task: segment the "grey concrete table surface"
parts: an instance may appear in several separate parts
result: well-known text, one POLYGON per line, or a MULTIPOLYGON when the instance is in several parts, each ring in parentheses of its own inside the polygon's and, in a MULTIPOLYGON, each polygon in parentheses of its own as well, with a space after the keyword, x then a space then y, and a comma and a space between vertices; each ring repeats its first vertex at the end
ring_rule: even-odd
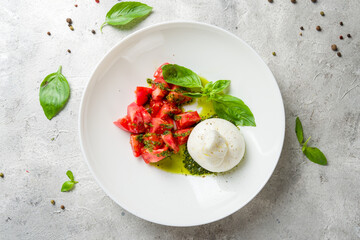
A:
POLYGON ((308 0, 298 0, 295 5, 288 0, 276 0, 271 4, 266 0, 176 0, 142 1, 154 7, 153 13, 144 21, 129 30, 121 30, 108 26, 100 33, 99 28, 106 13, 117 0, 100 0, 99 4, 92 0, 0 0, 0 171, 6 176, 0 179, 0 239, 360 239, 360 34, 360 0, 318 0, 316 4, 308 0), (116 44, 130 33, 154 24, 174 20, 192 20, 216 25, 235 34, 251 45, 267 63, 274 74, 282 93, 286 112, 286 136, 282 154, 275 172, 267 184, 254 200, 237 212, 222 220, 198 227, 180 228, 157 225, 138 218, 124 210, 105 195, 92 176, 81 154, 78 135, 78 115, 80 100, 86 83, 99 60, 116 44), (65 109, 51 121, 47 120, 39 104, 39 85, 46 75, 57 70, 61 66, 71 86, 71 97, 65 109), (328 158, 329 166, 321 166, 308 161, 302 153, 294 133, 295 116, 302 118, 306 137, 312 135, 311 144, 320 148, 328 158), (72 169, 79 183, 74 191, 67 193, 60 193, 61 183, 66 180, 65 171, 72 169), (65 19, 69 17, 73 19, 74 31, 70 31, 65 19), (330 48, 334 42, 343 56, 339 57, 330 48), (318 24, 323 28, 321 32, 314 30, 318 24), (54 207, 50 202, 51 198, 57 202, 54 207), (65 212, 59 208, 62 204, 66 207, 65 212), (319 11, 324 11, 326 16, 320 16, 319 11), (343 35, 345 39, 340 41, 339 35, 343 35), (352 38, 345 37, 350 32, 352 38), (97 34, 90 33, 93 28, 97 34))

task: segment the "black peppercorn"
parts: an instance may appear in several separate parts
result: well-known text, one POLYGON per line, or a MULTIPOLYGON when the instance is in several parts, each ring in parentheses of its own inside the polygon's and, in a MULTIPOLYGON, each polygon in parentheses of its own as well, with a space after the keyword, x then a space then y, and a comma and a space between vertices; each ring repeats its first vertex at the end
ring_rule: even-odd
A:
POLYGON ((51 36, 51 33, 49 32, 47 32, 47 35, 51 36))
POLYGON ((340 22, 340 25, 343 26, 343 22, 340 22))
POLYGON ((342 54, 339 52, 337 52, 337 56, 340 57, 342 57, 342 54))
POLYGON ((302 26, 299 28, 302 30, 304 30, 304 27, 302 26))
POLYGON ((346 37, 351 38, 351 35, 349 34, 346 35, 348 36, 346 37))
POLYGON ((296 0, 291 0, 291 1, 294 5, 296 2, 296 0))
POLYGON ((62 205, 59 207, 63 210, 66 208, 64 207, 66 206, 62 205))
POLYGON ((93 33, 91 34, 96 34, 96 31, 94 30, 90 31, 93 33))
POLYGON ((341 35, 339 36, 340 40, 343 40, 343 36, 341 35))
POLYGON ((322 30, 320 26, 317 26, 316 29, 317 31, 321 31, 322 30))

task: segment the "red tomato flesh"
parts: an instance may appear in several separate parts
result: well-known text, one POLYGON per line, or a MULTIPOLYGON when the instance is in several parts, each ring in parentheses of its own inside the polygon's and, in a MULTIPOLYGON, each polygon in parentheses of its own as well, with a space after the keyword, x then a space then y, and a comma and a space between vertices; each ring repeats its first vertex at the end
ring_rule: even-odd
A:
POLYGON ((166 145, 167 145, 175 152, 173 153, 177 153, 179 151, 179 147, 176 140, 173 136, 171 132, 166 133, 168 134, 163 133, 165 134, 161 135, 162 138, 166 145))
POLYGON ((166 118, 172 115, 181 113, 182 112, 180 108, 178 108, 175 104, 167 103, 168 102, 164 103, 157 115, 158 118, 166 118))
POLYGON ((152 125, 150 128, 150 133, 154 133, 161 134, 165 132, 166 131, 172 131, 170 130, 174 127, 172 119, 166 119, 166 120, 159 118, 153 118, 151 123, 152 125))
POLYGON ((167 84, 162 78, 157 78, 153 81, 156 82, 152 84, 152 88, 153 90, 152 95, 152 99, 156 101, 162 100, 167 94, 168 92, 169 91, 165 90, 169 88, 168 82, 167 84))
POLYGON ((128 116, 126 116, 124 117, 119 119, 113 122, 116 126, 125 131, 130 132, 131 132, 129 126, 130 121, 128 116))
POLYGON ((144 147, 151 150, 162 148, 164 146, 164 142, 160 135, 158 135, 154 133, 148 133, 143 136, 143 142, 145 146, 144 147))
POLYGON ((151 96, 153 89, 151 88, 138 86, 136 89, 135 93, 136 97, 136 102, 140 107, 140 105, 144 105, 149 99, 150 95, 151 96))
POLYGON ((142 153, 142 157, 145 162, 148 163, 153 162, 157 162, 163 159, 169 155, 168 147, 166 146, 163 148, 151 151, 148 149, 143 149, 142 153))
POLYGON ((162 72, 162 68, 164 65, 168 65, 170 63, 165 62, 167 63, 162 64, 155 72, 154 74, 154 78, 163 78, 162 72))
POLYGON ((163 101, 157 101, 151 100, 150 102, 151 116, 154 116, 152 117, 156 116, 159 111, 163 105, 164 104, 163 101))
POLYGON ((131 134, 130 138, 130 142, 133 152, 133 153, 135 157, 139 157, 141 155, 142 151, 141 151, 143 147, 143 144, 140 139, 141 139, 141 135, 131 134))
POLYGON ((180 105, 186 103, 190 102, 191 101, 191 97, 186 96, 179 92, 170 91, 166 98, 168 102, 180 105))
POLYGON ((182 145, 186 143, 191 132, 193 128, 190 128, 186 129, 176 130, 174 133, 175 138, 177 139, 178 145, 182 145))
POLYGON ((199 122, 201 119, 201 118, 196 110, 195 112, 187 112, 179 114, 174 117, 176 124, 176 125, 178 129, 182 129, 187 128, 199 122))

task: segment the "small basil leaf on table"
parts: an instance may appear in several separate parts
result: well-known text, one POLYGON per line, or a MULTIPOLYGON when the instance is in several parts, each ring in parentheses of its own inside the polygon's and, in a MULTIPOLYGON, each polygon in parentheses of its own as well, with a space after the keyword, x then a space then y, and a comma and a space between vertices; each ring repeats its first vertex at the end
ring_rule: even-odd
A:
POLYGON ((234 123, 239 126, 256 126, 255 120, 253 115, 248 106, 241 100, 240 99, 230 95, 215 95, 215 97, 211 100, 214 100, 213 104, 216 114, 221 118, 225 119, 234 123))
POLYGON ((300 144, 302 144, 304 139, 303 134, 303 129, 302 124, 298 116, 296 119, 296 125, 295 130, 297 137, 298 140, 300 144))
POLYGON ((61 111, 67 102, 69 98, 70 94, 70 88, 68 83, 65 77, 61 73, 62 66, 60 66, 57 72, 47 75, 43 81, 40 86, 39 100, 45 114, 50 121, 55 115, 61 111))
POLYGON ((193 88, 203 88, 201 81, 198 75, 189 69, 186 68, 175 64, 170 64, 162 66, 164 80, 169 83, 177 85, 182 87, 193 88))
POLYGON ((75 183, 74 181, 67 181, 63 183, 61 190, 61 192, 65 192, 69 191, 74 187, 75 183))
POLYGON ((199 98, 203 96, 201 93, 189 92, 186 92, 182 93, 183 95, 194 98, 199 98))
POLYGON ((66 172, 66 174, 72 182, 73 180, 74 182, 74 177, 72 172, 69 170, 66 172))
POLYGON ((211 93, 218 93, 224 90, 229 87, 229 86, 231 82, 230 80, 219 80, 215 82, 212 87, 211 93))
POLYGON ((306 147, 307 147, 307 144, 310 139, 311 139, 311 135, 305 142, 302 147, 302 151, 304 152, 306 147))
POLYGON ((129 23, 135 19, 147 16, 152 11, 152 7, 149 6, 145 4, 138 2, 121 2, 116 4, 109 10, 109 11, 106 16, 105 21, 100 27, 100 31, 102 31, 103 26, 107 24, 116 26, 119 25, 125 25, 129 23))
POLYGON ((314 147, 305 147, 305 149, 303 151, 306 156, 309 160, 313 162, 321 165, 325 165, 327 164, 327 160, 325 156, 318 148, 314 147))

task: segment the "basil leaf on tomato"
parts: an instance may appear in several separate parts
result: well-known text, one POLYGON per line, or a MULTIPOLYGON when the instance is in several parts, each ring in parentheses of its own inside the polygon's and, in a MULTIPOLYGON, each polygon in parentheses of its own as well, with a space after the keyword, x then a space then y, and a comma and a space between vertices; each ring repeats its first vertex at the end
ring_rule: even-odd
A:
POLYGON ((256 126, 255 119, 252 113, 247 105, 240 99, 230 95, 220 95, 218 94, 212 99, 215 112, 219 117, 224 119, 230 121, 239 126, 256 126))
POLYGON ((198 75, 189 69, 175 64, 167 64, 169 65, 164 65, 162 68, 163 72, 162 73, 165 81, 169 83, 177 85, 182 87, 193 88, 203 88, 201 81, 198 75))
POLYGON ((43 81, 40 86, 40 90, 39 97, 40 103, 47 118, 50 120, 57 114, 61 111, 66 104, 69 98, 70 94, 70 88, 66 78, 62 75, 61 71, 62 67, 60 66, 57 72, 47 75, 43 81))
POLYGON ((191 92, 186 92, 182 93, 183 95, 194 98, 199 98, 203 96, 201 93, 191 92))
POLYGON ((152 7, 149 6, 145 4, 138 2, 122 2, 115 4, 109 11, 106 15, 105 22, 101 25, 100 30, 101 32, 103 27, 107 24, 115 26, 124 25, 128 24, 129 23, 135 19, 138 19, 142 17, 146 17, 152 11, 152 7))

